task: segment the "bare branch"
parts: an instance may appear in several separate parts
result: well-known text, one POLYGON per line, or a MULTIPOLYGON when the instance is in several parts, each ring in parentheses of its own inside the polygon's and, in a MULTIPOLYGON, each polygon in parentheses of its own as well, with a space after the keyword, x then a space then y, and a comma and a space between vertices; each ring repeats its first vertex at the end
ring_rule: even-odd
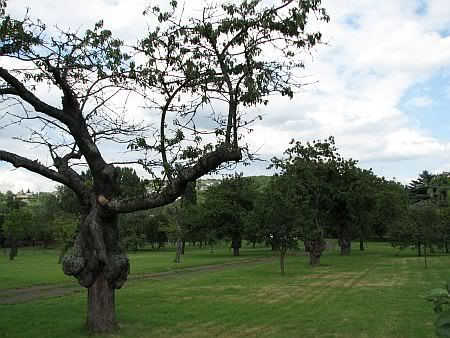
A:
MULTIPOLYGON (((1 67, 0 68, 0 78, 7 82, 10 87, 16 91, 16 95, 18 96, 31 105, 38 112, 40 112, 52 117, 66 124, 70 121, 69 117, 63 111, 52 106, 44 102, 39 99, 30 91, 15 77, 9 73, 9 71, 1 67)), ((11 92, 6 94, 12 94, 11 92)))
POLYGON ((165 205, 174 201, 183 194, 186 188, 187 184, 216 169, 224 162, 239 161, 243 158, 240 148, 232 148, 224 144, 213 151, 199 158, 197 162, 192 166, 181 169, 171 183, 164 187, 160 192, 152 193, 145 197, 128 199, 114 199, 105 206, 112 211, 119 213, 124 213, 153 208, 165 205))
POLYGON ((48 168, 36 160, 32 160, 6 151, 0 150, 0 161, 5 161, 10 163, 17 168, 24 168, 47 178, 65 185, 72 189, 80 199, 81 202, 89 201, 88 192, 81 181, 80 177, 71 169, 67 167, 67 163, 60 163, 60 165, 54 164, 58 167, 58 172, 48 168))

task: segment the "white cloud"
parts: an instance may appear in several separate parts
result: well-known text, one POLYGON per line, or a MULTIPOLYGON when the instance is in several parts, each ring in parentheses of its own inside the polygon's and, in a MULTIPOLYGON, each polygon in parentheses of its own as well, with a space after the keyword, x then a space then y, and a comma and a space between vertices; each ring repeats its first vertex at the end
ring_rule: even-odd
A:
MULTIPOLYGON (((303 92, 292 100, 276 98, 266 107, 257 108, 256 112, 265 115, 264 120, 255 124, 253 133, 245 138, 254 150, 259 149, 263 157, 280 156, 291 138, 302 140, 319 139, 333 134, 343 155, 359 159, 364 163, 378 161, 381 175, 395 176, 402 180, 415 176, 419 168, 426 169, 441 168, 450 163, 448 142, 433 135, 432 130, 420 129, 401 107, 405 96, 412 87, 423 84, 441 72, 450 72, 450 0, 429 0, 420 12, 420 1, 406 0, 390 1, 368 0, 324 0, 323 4, 331 15, 331 23, 319 25, 328 45, 319 47, 313 54, 313 62, 307 61, 306 70, 302 72, 308 82, 318 82, 305 87, 303 92), (415 161, 413 165, 394 165, 392 161, 415 161)), ((34 16, 43 18, 47 22, 86 29, 101 17, 105 18, 105 24, 122 37, 131 40, 145 29, 145 20, 141 14, 148 2, 141 0, 132 2, 121 0, 82 0, 75 2, 40 1, 16 0, 9 3, 10 8, 17 13, 30 5, 34 16)), ((405 104, 420 108, 432 106, 434 102, 431 96, 419 93, 405 104)), ((142 110, 130 111, 136 118, 145 116, 142 110)), ((7 136, 0 134, 1 143, 7 136)), ((442 89, 449 88, 447 82, 442 89)))
POLYGON ((9 190, 15 192, 22 191, 20 190, 26 191, 29 189, 35 192, 50 191, 54 191, 57 184, 53 181, 47 179, 37 174, 31 173, 23 169, 15 169, 11 166, 0 165, 0 191, 5 192, 9 190))
POLYGON ((450 148, 450 143, 446 143, 440 142, 433 138, 424 135, 417 130, 407 129, 400 129, 386 136, 385 150, 387 155, 394 159, 400 159, 403 157, 422 157, 435 156, 447 152, 450 148))
MULTIPOLYGON (((417 14, 418 1, 347 1, 323 1, 332 18, 331 23, 321 28, 330 44, 319 49, 312 64, 308 64, 306 70, 320 83, 308 87, 296 102, 288 105, 297 111, 297 120, 290 112, 286 113, 287 106, 278 105, 276 121, 281 121, 285 116, 289 120, 275 127, 273 118, 269 115, 264 123, 270 130, 256 128, 252 141, 263 140, 266 135, 280 135, 267 149, 267 153, 286 148, 288 140, 293 137, 301 140, 322 138, 334 134, 343 154, 364 161, 390 161, 413 159, 422 165, 424 169, 434 165, 431 157, 438 155, 442 158, 442 152, 448 150, 448 143, 435 138, 430 131, 414 127, 416 121, 399 108, 403 97, 412 87, 423 83, 450 66, 450 38, 441 34, 440 30, 450 27, 450 20, 445 21, 443 16, 435 19, 437 5, 442 13, 450 10, 450 1, 430 4, 424 16, 417 14), (284 146, 279 145, 284 137, 284 146)), ((423 94, 410 100, 409 104, 421 108, 432 105, 434 100, 423 94)), ((400 179, 414 175, 405 167, 394 175, 400 179)))

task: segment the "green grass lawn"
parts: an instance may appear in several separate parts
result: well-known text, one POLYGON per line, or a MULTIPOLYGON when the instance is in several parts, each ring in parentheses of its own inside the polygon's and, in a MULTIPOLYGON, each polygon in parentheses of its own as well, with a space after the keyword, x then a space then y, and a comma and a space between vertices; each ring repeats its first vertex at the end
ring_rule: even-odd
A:
MULTIPOLYGON (((449 278, 450 255, 436 254, 429 258, 429 267, 425 270, 422 258, 415 257, 415 252, 405 252, 395 257, 396 251, 384 243, 370 243, 366 252, 354 251, 351 256, 341 257, 337 251, 324 254, 321 267, 313 269, 308 266, 306 256, 292 256, 287 258, 286 276, 281 278, 277 259, 255 266, 238 267, 223 271, 207 272, 165 280, 132 280, 121 290, 117 291, 116 312, 122 329, 112 337, 434 337, 433 325, 434 315, 431 304, 423 300, 423 296, 432 288, 443 286, 449 278)), ((67 296, 40 300, 12 305, 0 305, 0 337, 87 337, 83 330, 86 305, 86 293, 82 292, 67 296)), ((153 262, 147 266, 157 269, 167 269, 170 264, 163 265, 153 261, 154 252, 139 253, 153 262)), ((0 280, 7 274, 14 276, 2 260, 0 280)), ((268 255, 268 251, 261 249, 254 251, 257 256, 268 255)), ((196 264, 211 263, 207 258, 197 258, 196 264)), ((144 264, 136 260, 140 272, 146 272, 144 264)), ((170 251, 158 255, 170 257, 170 251)), ((245 253, 250 258, 252 250, 245 253)), ((20 265, 20 257, 14 264, 20 265)), ((200 256, 207 253, 199 252, 200 256)))
MULTIPOLYGON (((181 263, 175 264, 173 262, 175 251, 174 247, 171 245, 163 249, 158 250, 154 249, 146 249, 137 251, 137 253, 128 253, 131 269, 131 275, 136 275, 153 272, 157 272, 203 265, 224 263, 243 259, 247 259, 255 257, 267 257, 275 254, 265 247, 257 247, 255 250, 248 246, 244 246, 241 250, 241 256, 237 257, 232 256, 229 248, 223 245, 214 249, 212 254, 209 247, 200 248, 186 245, 186 255, 183 255, 181 263)), ((34 285, 67 282, 74 282, 73 278, 63 274, 61 267, 57 262, 57 251, 50 249, 45 251, 32 248, 20 248, 18 257, 11 261, 9 259, 9 252, 5 250, 0 252, 0 289, 28 287, 34 285)))

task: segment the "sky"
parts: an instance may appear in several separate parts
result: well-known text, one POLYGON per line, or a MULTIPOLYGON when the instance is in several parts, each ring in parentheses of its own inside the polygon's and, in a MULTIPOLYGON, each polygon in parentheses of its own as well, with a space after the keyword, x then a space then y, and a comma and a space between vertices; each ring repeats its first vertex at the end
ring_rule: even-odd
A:
MULTIPOLYGON (((360 167, 371 168, 377 175, 407 183, 425 169, 434 173, 450 170, 450 0, 322 0, 331 18, 330 23, 315 24, 322 33, 325 44, 318 47, 305 59, 306 67, 303 73, 310 84, 304 87, 292 100, 274 97, 267 106, 257 108, 264 120, 256 122, 246 140, 265 162, 256 162, 248 167, 238 169, 249 175, 270 175, 266 168, 271 157, 280 156, 292 138, 302 141, 325 138, 333 134, 340 152, 344 157, 359 160, 360 167)), ((32 0, 9 0, 8 12, 21 17, 28 6, 31 14, 49 25, 86 29, 99 19, 104 19, 106 26, 122 39, 133 42, 145 28, 145 20, 141 13, 149 2, 142 0, 129 1, 123 0, 80 0, 76 1, 32 0)), ((53 182, 21 169, 13 170, 11 165, 0 162, 0 191, 13 190, 51 191, 56 186, 53 182)), ((11 144, 9 138, 20 130, 0 130, 0 149, 11 144)), ((16 144, 13 149, 19 154, 41 156, 25 146, 16 144)), ((194 2, 201 7, 201 0, 194 2)))

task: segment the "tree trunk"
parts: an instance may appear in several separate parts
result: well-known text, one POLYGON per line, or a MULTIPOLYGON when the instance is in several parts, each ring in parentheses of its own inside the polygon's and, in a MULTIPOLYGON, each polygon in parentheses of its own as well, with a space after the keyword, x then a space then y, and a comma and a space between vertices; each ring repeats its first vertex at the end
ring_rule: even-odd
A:
POLYGON ((71 255, 64 256, 62 260, 62 267, 65 274, 75 276, 81 286, 88 288, 88 309, 87 328, 94 333, 113 332, 117 327, 114 315, 114 301, 115 289, 121 288, 126 281, 129 270, 129 260, 120 248, 119 243, 119 236, 117 224, 117 215, 102 209, 101 204, 94 204, 91 208, 87 207, 82 210, 80 229, 71 255))
POLYGON ((10 253, 9 258, 10 260, 14 260, 14 259, 17 255, 18 250, 17 246, 17 242, 16 238, 12 235, 10 235, 10 253))
POLYGON ((364 241, 362 237, 360 237, 360 251, 364 251, 365 250, 364 245, 364 241))
POLYGON ((351 252, 351 236, 350 231, 347 224, 346 224, 342 226, 341 226, 339 231, 339 235, 338 244, 340 246, 341 250, 341 255, 349 255, 351 252))
POLYGON ((449 242, 445 241, 445 253, 449 253, 448 243, 449 242))
POLYGON ((344 255, 350 255, 351 251, 351 246, 344 246, 346 247, 341 247, 341 253, 339 254, 344 255))
POLYGON ((256 245, 256 239, 253 239, 252 246, 253 249, 255 249, 256 245))
POLYGON ((117 324, 115 318, 115 289, 104 277, 101 272, 96 278, 93 284, 88 289, 88 313, 87 324, 88 330, 94 333, 103 333, 112 332, 117 329, 117 324))
POLYGON ((320 265, 320 258, 322 254, 326 247, 326 243, 324 239, 323 238, 322 232, 317 232, 314 239, 309 241, 310 247, 309 246, 310 258, 310 264, 313 268, 320 265))
POLYGON ((181 255, 184 255, 185 253, 185 251, 186 241, 183 240, 182 242, 181 255))
POLYGON ((281 276, 285 276, 285 261, 286 247, 282 246, 280 250, 280 268, 281 276))
POLYGON ((181 259, 182 247, 182 239, 183 233, 181 224, 180 219, 180 208, 175 206, 173 210, 174 212, 176 227, 176 250, 175 254, 174 263, 180 263, 181 259))
POLYGON ((310 252, 310 266, 315 267, 321 266, 320 265, 320 255, 317 255, 312 252, 310 252))
POLYGON ((174 261, 174 263, 180 263, 181 259, 182 249, 182 240, 180 236, 177 238, 176 245, 176 251, 174 261))
POLYGON ((418 255, 419 257, 422 256, 421 251, 421 244, 419 241, 417 244, 418 251, 418 255))
POLYGON ((233 252, 233 256, 239 256, 240 254, 240 250, 242 243, 241 236, 239 232, 235 232, 233 233, 232 244, 233 252))
POLYGON ((342 238, 342 236, 338 241, 339 247, 340 245, 341 250, 340 254, 343 255, 349 255, 351 252, 351 240, 346 238, 342 238))
POLYGON ((210 253, 211 253, 215 252, 213 250, 213 241, 211 241, 210 244, 210 253))

